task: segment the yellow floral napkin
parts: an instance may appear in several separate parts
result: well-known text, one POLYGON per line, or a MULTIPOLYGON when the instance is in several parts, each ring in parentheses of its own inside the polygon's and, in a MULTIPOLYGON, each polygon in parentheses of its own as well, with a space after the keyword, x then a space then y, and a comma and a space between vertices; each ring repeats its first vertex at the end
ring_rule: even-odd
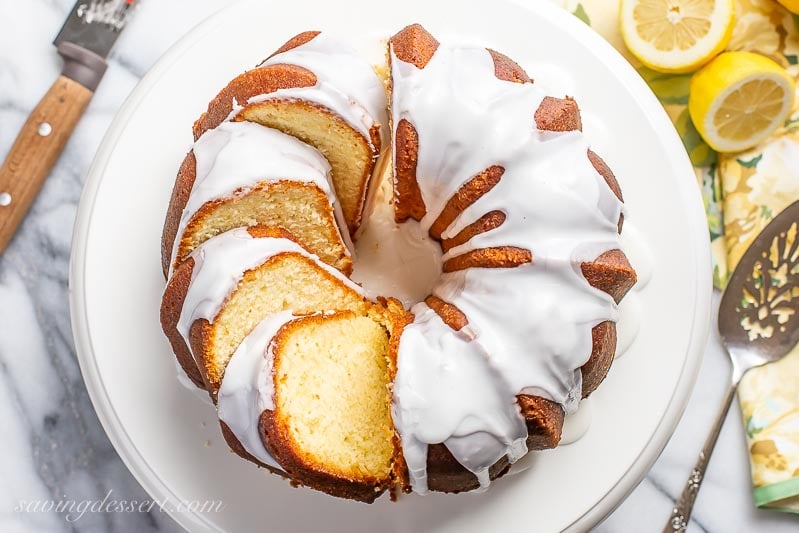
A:
MULTIPOLYGON (((692 162, 705 203, 714 262, 713 267, 714 286, 724 288, 730 274, 749 245, 770 220, 791 203, 799 199, 799 108, 772 137, 754 149, 739 154, 717 154, 703 142, 693 125, 687 111, 690 75, 661 74, 642 66, 625 47, 618 26, 619 0, 552 0, 575 15, 603 36, 632 63, 659 99, 674 123, 692 162)), ((799 346, 782 361, 749 372, 741 384, 738 394, 750 453, 755 502, 757 506, 799 513, 799 346)), ((773 0, 736 0, 736 25, 728 49, 757 52, 774 59, 799 80, 799 16, 790 13, 773 0)))
MULTIPOLYGON (((739 398, 749 447, 756 505, 799 513, 799 348, 795 348, 784 360, 749 372, 744 378, 739 389, 739 398)), ((723 206, 725 217, 725 240, 728 251, 728 262, 733 269, 753 239, 771 219, 799 197, 799 110, 773 137, 762 145, 743 153, 721 156, 719 166, 724 196, 723 206)))

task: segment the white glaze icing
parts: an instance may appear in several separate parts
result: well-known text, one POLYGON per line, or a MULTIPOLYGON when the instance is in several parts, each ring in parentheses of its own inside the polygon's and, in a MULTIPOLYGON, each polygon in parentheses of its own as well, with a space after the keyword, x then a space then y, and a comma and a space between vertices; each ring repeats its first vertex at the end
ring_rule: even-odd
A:
POLYGON ((561 439, 558 445, 567 445, 576 442, 586 434, 590 427, 592 419, 593 405, 593 401, 590 397, 580 401, 578 409, 565 417, 563 426, 561 439))
POLYGON ((373 299, 379 296, 390 295, 400 300, 407 309, 422 300, 431 293, 434 284, 441 274, 441 247, 413 220, 399 225, 394 221, 393 189, 389 175, 382 183, 376 182, 375 186, 379 189, 375 195, 373 209, 369 217, 365 219, 365 228, 356 245, 357 260, 354 264, 352 279, 361 284, 369 297, 373 299))
MULTIPOLYGON (((196 161, 196 176, 186 205, 182 213, 173 247, 171 264, 174 264, 181 237, 192 218, 202 206, 211 201, 245 194, 253 187, 263 182, 293 181, 315 185, 327 196, 339 228, 346 228, 340 205, 336 198, 330 175, 330 164, 316 149, 280 131, 249 122, 223 122, 219 126, 204 133, 195 143, 192 148, 196 161)), ((348 232, 338 232, 349 251, 353 248, 348 232)))
POLYGON ((535 84, 542 88, 548 95, 560 98, 564 98, 568 95, 574 97, 577 85, 572 75, 566 70, 559 65, 545 62, 536 62, 531 64, 525 63, 525 68, 534 80, 535 84))
POLYGON ((526 452, 526 429, 514 397, 520 393, 536 394, 562 404, 567 413, 574 412, 581 396, 581 367, 591 354, 591 328, 601 322, 618 318, 612 297, 588 285, 578 265, 620 245, 615 226, 623 207, 587 158, 588 145, 581 132, 538 132, 533 115, 545 95, 537 85, 505 82, 495 78, 493 60, 485 49, 441 45, 423 70, 398 60, 392 50, 393 125, 407 118, 420 135, 417 174, 427 212, 420 225, 427 231, 451 196, 474 175, 495 164, 505 169, 499 184, 460 214, 442 235, 450 238, 489 211, 500 210, 507 216, 503 225, 447 252, 444 259, 481 247, 514 246, 531 251, 534 262, 509 269, 471 269, 441 275, 432 293, 457 306, 469 320, 468 326, 456 333, 422 302, 412 308, 417 320, 405 329, 400 343, 393 411, 414 491, 425 493, 427 445, 443 442, 461 464, 476 475, 482 488, 488 486, 488 467, 505 454, 512 463, 526 452))
POLYGON ((217 410, 220 420, 225 422, 247 452, 266 465, 282 469, 265 447, 259 433, 259 422, 261 413, 267 409, 274 410, 274 385, 272 372, 274 355, 271 341, 283 326, 295 318, 291 311, 285 311, 266 318, 241 342, 228 363, 218 394, 217 410))
POLYGON ((637 280, 636 284, 619 304, 619 318, 617 322, 617 344, 615 358, 616 360, 625 355, 632 345, 639 332, 644 312, 641 305, 639 293, 650 281, 653 271, 654 261, 651 249, 630 217, 626 216, 624 226, 624 230, 621 236, 621 246, 637 274, 637 280))
POLYGON ((641 325, 641 316, 643 311, 636 291, 630 291, 620 303, 618 307, 619 313, 619 317, 617 323, 617 342, 614 360, 617 360, 626 354, 632 345, 639 332, 641 325))
POLYGON ((185 341, 187 346, 191 346, 188 340, 190 327, 197 319, 205 319, 212 323, 222 305, 237 286, 245 272, 259 266, 271 257, 281 253, 296 253, 312 259, 322 268, 353 290, 363 295, 362 288, 352 282, 337 270, 325 264, 316 256, 309 253, 293 241, 283 238, 253 238, 245 228, 237 228, 214 237, 205 242, 190 255, 194 260, 192 276, 177 325, 177 329, 185 341))
POLYGON ((320 33, 308 42, 299 46, 268 58, 259 67, 280 64, 290 64, 302 67, 314 73, 317 79, 316 85, 309 87, 280 89, 275 92, 251 98, 247 103, 255 103, 273 99, 300 99, 316 103, 333 111, 361 133, 372 145, 370 131, 374 125, 380 126, 381 144, 386 145, 388 120, 385 103, 385 88, 372 67, 347 43, 326 33, 320 33))
POLYGON ((635 225, 635 219, 628 214, 625 215, 624 230, 621 236, 621 246, 627 256, 629 261, 636 271, 637 277, 637 281, 632 290, 633 292, 642 290, 650 281, 652 277, 655 263, 653 254, 650 245, 642 234, 640 229, 635 225))

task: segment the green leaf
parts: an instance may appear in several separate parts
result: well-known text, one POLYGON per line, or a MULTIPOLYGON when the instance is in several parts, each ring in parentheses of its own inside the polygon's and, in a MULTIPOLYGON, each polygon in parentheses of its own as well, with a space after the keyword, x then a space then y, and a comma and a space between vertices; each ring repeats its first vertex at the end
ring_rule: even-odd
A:
POLYGON ((583 3, 578 3, 573 14, 575 16, 581 20, 586 24, 590 26, 591 24, 590 19, 582 4, 583 3))
POLYGON ((786 55, 785 57, 789 64, 791 65, 795 65, 799 64, 799 60, 796 55, 786 55))
POLYGON ((644 79, 658 98, 664 104, 674 104, 685 105, 688 103, 689 89, 691 74, 664 74, 642 66, 638 68, 638 72, 644 79))
POLYGON ((717 153, 708 146, 703 140, 696 129, 691 119, 687 109, 685 108, 676 121, 675 126, 680 136, 687 151, 692 164, 697 167, 714 165, 717 160, 717 153))
POLYGON ((799 14, 792 14, 792 16, 796 30, 799 31, 799 14))
POLYGON ((747 168, 756 168, 763 156, 762 153, 748 161, 745 161, 741 159, 737 159, 737 161, 742 167, 747 168))
POLYGON ((761 216, 764 218, 769 219, 773 218, 773 212, 770 208, 766 206, 762 206, 761 211, 761 216))
POLYGON ((713 265, 713 286, 715 287, 719 287, 719 289, 722 285, 721 280, 721 274, 719 271, 719 266, 717 265, 713 265))
POLYGON ((717 166, 715 162, 709 168, 708 175, 712 181, 713 199, 716 203, 721 203, 723 199, 723 195, 721 183, 721 179, 717 175, 717 166))
POLYGON ((754 420, 753 416, 749 416, 746 421, 746 433, 751 440, 754 436, 758 433, 764 428, 756 426, 754 420))

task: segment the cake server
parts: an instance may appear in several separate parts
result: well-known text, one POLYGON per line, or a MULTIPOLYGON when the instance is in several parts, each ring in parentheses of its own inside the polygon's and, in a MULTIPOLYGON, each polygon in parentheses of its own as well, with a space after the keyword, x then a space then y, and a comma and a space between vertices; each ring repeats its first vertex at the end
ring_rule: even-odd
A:
POLYGON ((0 254, 5 249, 56 162, 75 127, 85 110, 107 67, 105 59, 127 21, 136 0, 78 0, 53 43, 65 62, 61 74, 28 117, 0 169, 0 254))
POLYGON ((732 361, 731 381, 720 410, 695 465, 664 529, 663 533, 684 532, 714 447, 739 383, 748 370, 780 359, 789 353, 799 342, 799 201, 788 207, 767 225, 750 246, 738 264, 723 295, 719 310, 718 326, 722 341, 732 361))

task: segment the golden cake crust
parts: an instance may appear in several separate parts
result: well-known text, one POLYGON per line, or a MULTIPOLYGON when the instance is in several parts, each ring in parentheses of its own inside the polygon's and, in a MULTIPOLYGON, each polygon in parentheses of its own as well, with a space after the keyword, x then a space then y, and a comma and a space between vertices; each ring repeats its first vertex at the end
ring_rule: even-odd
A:
POLYGON ((309 87, 318 83, 315 75, 307 69, 295 65, 279 64, 254 69, 244 72, 235 78, 209 103, 207 111, 194 123, 193 130, 195 141, 208 130, 214 128, 227 119, 233 111, 233 101, 243 106, 252 97, 272 93, 280 89, 309 87))
POLYGON ((321 33, 320 31, 306 31, 295 36, 290 39, 273 53, 267 59, 279 54, 285 52, 302 45, 310 41, 321 33))
POLYGON ((183 338, 177 330, 177 324, 189 287, 194 266, 194 259, 190 257, 176 269, 170 279, 162 298, 160 313, 160 319, 162 327, 180 366, 193 383, 199 388, 206 389, 206 384, 197 362, 193 357, 183 338))
POLYGON ((268 470, 271 473, 279 475, 284 478, 288 478, 286 472, 265 464, 247 452, 241 443, 226 423, 220 420, 220 426, 223 437, 231 450, 233 452, 240 457, 257 465, 268 470))
POLYGON ((161 253, 162 269, 165 279, 168 277, 174 241, 177 237, 182 212, 188 202, 189 198, 196 176, 196 159, 190 151, 181 163, 173 189, 164 222, 161 244, 161 253))

